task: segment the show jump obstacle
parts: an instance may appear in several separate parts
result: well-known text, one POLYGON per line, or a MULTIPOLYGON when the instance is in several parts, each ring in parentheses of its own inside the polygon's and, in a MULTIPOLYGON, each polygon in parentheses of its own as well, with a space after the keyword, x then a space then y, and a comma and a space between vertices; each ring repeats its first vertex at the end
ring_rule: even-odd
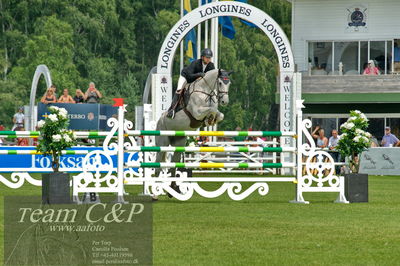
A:
POLYGON ((87 192, 117 192, 119 202, 123 200, 125 184, 144 185, 146 193, 159 196, 168 193, 180 200, 188 200, 196 193, 203 197, 210 198, 218 197, 226 191, 229 197, 234 200, 242 200, 257 190, 260 195, 266 195, 269 190, 268 182, 295 182, 297 187, 294 203, 309 203, 303 199, 303 192, 340 192, 336 202, 347 203, 344 194, 344 177, 334 175, 334 160, 326 151, 316 151, 315 143, 309 132, 311 121, 307 119, 302 119, 303 100, 298 100, 296 104, 297 112, 297 132, 237 131, 159 131, 131 130, 133 123, 124 119, 125 105, 119 106, 118 119, 110 118, 107 123, 112 129, 105 138, 102 150, 93 151, 87 154, 83 161, 83 172, 73 177, 73 195, 78 201, 78 193, 87 192), (233 147, 228 151, 247 150, 278 152, 292 152, 296 154, 296 163, 180 163, 145 161, 144 153, 161 151, 176 152, 221 152, 226 151, 227 147, 172 147, 140 146, 136 137, 149 135, 188 136, 289 136, 298 141, 296 149, 288 147, 284 148, 242 147, 233 147), (296 177, 248 177, 244 178, 232 177, 188 177, 186 173, 177 171, 176 177, 171 177, 167 170, 171 168, 225 168, 292 168, 296 170, 296 177), (212 182, 223 183, 219 188, 213 191, 208 191, 199 186, 203 182, 212 182), (139 160, 129 160, 124 163, 124 154, 131 154, 139 151, 139 160), (118 155, 117 170, 115 175, 111 169, 115 168, 111 159, 112 155, 118 155), (182 193, 178 193, 170 187, 172 181, 176 182, 182 193), (245 189, 242 188, 242 182, 254 183, 245 189), (153 176, 156 168, 163 168, 158 176, 153 176), (303 158, 306 158, 305 165, 307 174, 303 175, 303 158), (109 171, 104 175, 99 173, 109 171))
MULTIPOLYGON (((127 108, 119 100, 118 119, 113 117, 106 122, 113 129, 108 132, 80 132, 77 136, 83 138, 104 138, 102 149, 96 150, 64 151, 63 154, 85 154, 82 164, 82 172, 74 176, 72 182, 74 201, 79 202, 79 193, 117 193, 117 201, 124 202, 124 185, 143 185, 145 194, 158 196, 168 193, 180 200, 189 200, 196 193, 203 197, 210 198, 215 198, 226 192, 232 200, 242 200, 257 190, 260 195, 266 195, 269 191, 268 182, 291 182, 296 184, 295 203, 309 203, 303 199, 303 192, 340 192, 336 202, 348 203, 344 195, 344 177, 334 175, 335 164, 333 159, 327 152, 316 150, 315 143, 309 132, 312 125, 310 120, 302 118, 303 100, 296 100, 296 112, 297 130, 293 132, 267 131, 164 131, 132 130, 133 122, 123 119, 127 108), (172 147, 142 146, 138 143, 142 136, 260 136, 291 137, 296 143, 296 147, 172 147), (296 162, 266 163, 236 163, 232 162, 212 163, 198 163, 154 162, 155 156, 144 156, 158 151, 173 152, 287 152, 295 154, 296 162), (236 168, 241 169, 257 168, 290 168, 296 171, 295 177, 188 177, 186 172, 176 171, 176 175, 172 177, 168 170, 172 168, 236 168), (200 184, 205 182, 222 183, 218 189, 211 191, 204 190, 200 184), (174 181, 180 187, 181 193, 177 192, 169 186, 174 181), (251 183, 250 187, 242 188, 242 183, 251 183), (155 176, 156 168, 161 168, 159 175, 155 176), (305 165, 305 174, 302 173, 305 165), (112 160, 116 156, 118 160, 112 160)), ((41 186, 41 180, 36 180, 27 172, 13 172, 10 180, 0 175, 0 181, 11 188, 19 188, 26 181, 37 186, 41 186)), ((10 132, 2 131, 0 136, 38 137, 41 133, 29 131, 10 132)), ((4 150, 0 154, 36 154, 36 151, 4 150)))

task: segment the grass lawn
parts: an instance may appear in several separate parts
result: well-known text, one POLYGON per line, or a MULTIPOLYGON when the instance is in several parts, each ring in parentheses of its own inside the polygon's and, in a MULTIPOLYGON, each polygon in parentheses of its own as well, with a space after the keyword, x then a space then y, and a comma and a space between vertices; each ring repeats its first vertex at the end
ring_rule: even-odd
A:
MULTIPOLYGON (((215 199, 206 199, 196 196, 186 202, 182 202, 164 197, 154 204, 153 239, 154 265, 305 265, 337 264, 354 265, 396 265, 400 263, 400 177, 370 176, 369 183, 370 203, 338 204, 331 203, 336 197, 337 193, 305 193, 305 199, 311 201, 310 205, 291 204, 287 201, 294 198, 294 184, 284 183, 270 183, 270 193, 266 196, 262 197, 255 193, 243 201, 237 202, 232 201, 225 195, 215 199)), ((1 195, 40 195, 41 188, 28 185, 16 190, 9 189, 2 185, 1 195)), ((0 237, 3 238, 3 199, 1 196, 0 227, 0 237)), ((128 187, 127 192, 139 193, 140 187, 128 187)), ((217 185, 208 183, 203 186, 210 189, 217 185)), ((3 252, 1 252, 1 265, 3 261, 3 252)), ((0 246, 3 251, 3 241, 0 246)))

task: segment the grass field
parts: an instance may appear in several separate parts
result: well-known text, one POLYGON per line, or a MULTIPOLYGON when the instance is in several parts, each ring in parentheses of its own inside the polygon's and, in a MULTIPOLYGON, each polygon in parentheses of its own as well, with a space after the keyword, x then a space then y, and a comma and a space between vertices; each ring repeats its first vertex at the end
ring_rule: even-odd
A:
MULTIPOLYGON (((294 185, 286 183, 270 183, 270 194, 264 197, 254 194, 241 202, 233 202, 225 195, 215 199, 206 199, 196 196, 186 203, 164 197, 153 205, 154 216, 153 227, 153 260, 155 265, 320 265, 328 264, 345 265, 400 265, 400 177, 370 176, 369 183, 370 202, 354 204, 335 204, 331 202, 336 198, 337 193, 305 193, 305 199, 311 201, 311 205, 300 205, 287 203, 294 197, 294 185)), ((40 195, 40 188, 27 185, 15 191, 2 186, 0 195, 40 195)), ((1 197, 1 205, 0 218, 1 222, 0 235, 3 240, 3 198, 1 197)), ((134 193, 139 192, 139 187, 128 187, 128 192, 134 193)), ((204 187, 211 189, 216 184, 205 184, 204 187)), ((1 252, 1 264, 3 264, 3 252, 1 252)), ((3 241, 1 241, 1 250, 3 250, 3 241)))

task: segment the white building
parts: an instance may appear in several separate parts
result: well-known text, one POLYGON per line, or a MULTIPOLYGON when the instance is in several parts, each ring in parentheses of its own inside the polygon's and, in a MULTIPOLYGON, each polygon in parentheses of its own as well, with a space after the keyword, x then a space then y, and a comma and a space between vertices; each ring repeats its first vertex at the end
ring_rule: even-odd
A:
POLYGON ((331 129, 338 128, 345 118, 349 110, 358 109, 366 113, 371 118, 370 129, 379 139, 383 134, 385 126, 391 126, 395 134, 400 135, 400 74, 400 50, 396 47, 400 34, 400 0, 361 1, 335 0, 289 0, 292 4, 292 46, 298 71, 303 72, 303 97, 306 101, 306 111, 313 120, 313 124, 319 124, 323 126, 328 136, 331 129), (380 72, 379 76, 374 75, 368 76, 362 74, 369 61, 373 59, 380 72))

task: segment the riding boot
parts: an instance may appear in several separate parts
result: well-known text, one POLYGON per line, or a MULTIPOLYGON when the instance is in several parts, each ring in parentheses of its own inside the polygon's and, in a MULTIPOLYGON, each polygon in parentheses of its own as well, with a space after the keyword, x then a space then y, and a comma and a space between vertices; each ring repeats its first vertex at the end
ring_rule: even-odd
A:
POLYGON ((172 118, 173 119, 175 115, 175 110, 177 106, 179 97, 180 95, 179 93, 175 93, 170 107, 168 110, 167 115, 168 118, 172 118))

